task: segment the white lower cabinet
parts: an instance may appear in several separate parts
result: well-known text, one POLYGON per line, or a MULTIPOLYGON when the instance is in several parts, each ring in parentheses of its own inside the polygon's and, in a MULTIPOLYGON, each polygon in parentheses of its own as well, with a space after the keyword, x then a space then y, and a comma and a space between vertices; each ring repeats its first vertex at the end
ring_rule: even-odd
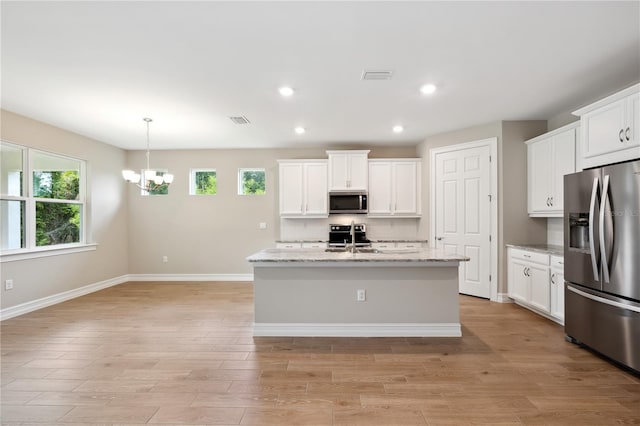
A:
POLYGON ((550 312, 552 316, 558 319, 562 322, 564 322, 564 266, 563 257, 555 256, 551 256, 551 275, 550 279, 551 289, 551 303, 550 312))
POLYGON ((376 241, 371 243, 372 248, 380 250, 390 249, 400 249, 407 250, 414 249, 418 250, 426 247, 427 245, 426 241, 376 241))
POLYGON ((311 248, 326 248, 328 243, 319 241, 317 242, 313 241, 294 241, 292 242, 276 242, 276 248, 281 249, 290 249, 311 248))
POLYGON ((564 294, 562 257, 552 256, 548 254, 514 248, 508 248, 508 295, 517 303, 560 323, 564 322, 564 294))
POLYGON ((277 242, 276 244, 276 248, 281 249, 295 249, 302 248, 302 243, 300 242, 277 242))

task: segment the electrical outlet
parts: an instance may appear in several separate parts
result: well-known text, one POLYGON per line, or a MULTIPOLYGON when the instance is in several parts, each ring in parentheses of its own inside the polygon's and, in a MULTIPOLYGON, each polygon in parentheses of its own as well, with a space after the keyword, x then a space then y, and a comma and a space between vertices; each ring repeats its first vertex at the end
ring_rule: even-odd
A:
POLYGON ((168 263, 168 256, 163 256, 162 258, 162 262, 164 263, 168 263))
POLYGON ((364 302, 366 299, 366 291, 363 289, 358 289, 357 292, 357 301, 360 302, 364 302))
POLYGON ((5 281, 5 290, 12 290, 13 288, 13 281, 12 279, 8 279, 6 280, 5 281))
POLYGON ((265 222, 260 222, 259 225, 259 229, 263 229, 261 230, 267 229, 267 223, 265 222))

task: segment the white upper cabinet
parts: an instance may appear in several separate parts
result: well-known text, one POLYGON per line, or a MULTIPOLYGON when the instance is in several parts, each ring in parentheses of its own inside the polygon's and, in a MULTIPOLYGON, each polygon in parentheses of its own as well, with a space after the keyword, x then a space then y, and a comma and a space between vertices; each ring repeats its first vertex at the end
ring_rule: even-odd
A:
POLYGON ((421 215, 421 187, 420 183, 421 175, 421 159, 386 159, 384 160, 369 160, 369 209, 368 216, 372 217, 377 216, 416 217, 421 215))
POLYGON ((279 198, 280 216, 286 218, 307 217, 328 217, 327 192, 327 160, 279 160, 279 198))
POLYGON ((593 167, 632 159, 640 158, 640 83, 574 112, 574 115, 580 116, 582 135, 581 149, 582 153, 582 164, 584 168, 593 167))
POLYGON ((576 138, 578 122, 569 125, 527 141, 528 189, 528 212, 531 217, 563 217, 563 185, 564 175, 576 172, 576 138))
POLYGON ((345 151, 327 151, 329 162, 329 191, 367 191, 368 187, 368 156, 369 150, 362 150, 354 151, 349 150, 345 151))

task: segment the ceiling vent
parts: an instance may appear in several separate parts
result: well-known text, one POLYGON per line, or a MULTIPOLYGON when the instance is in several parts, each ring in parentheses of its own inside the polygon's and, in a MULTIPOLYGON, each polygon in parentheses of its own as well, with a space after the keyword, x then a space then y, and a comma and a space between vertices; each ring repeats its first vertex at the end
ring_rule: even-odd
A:
POLYGON ((249 124, 251 122, 244 116, 233 116, 229 117, 232 122, 239 125, 245 124, 249 124))
POLYGON ((387 70, 364 70, 362 74, 362 80, 391 80, 393 73, 393 71, 387 70))

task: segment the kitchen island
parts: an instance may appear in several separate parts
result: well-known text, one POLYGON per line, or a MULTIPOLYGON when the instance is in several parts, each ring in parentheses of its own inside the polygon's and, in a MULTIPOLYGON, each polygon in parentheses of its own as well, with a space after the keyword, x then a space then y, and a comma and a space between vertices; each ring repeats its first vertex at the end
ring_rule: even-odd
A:
POLYGON ((422 336, 461 337, 458 296, 458 263, 469 258, 428 248, 412 249, 368 250, 354 253, 343 251, 326 251, 322 249, 266 249, 247 257, 254 267, 254 336, 322 336, 413 337, 422 336))

